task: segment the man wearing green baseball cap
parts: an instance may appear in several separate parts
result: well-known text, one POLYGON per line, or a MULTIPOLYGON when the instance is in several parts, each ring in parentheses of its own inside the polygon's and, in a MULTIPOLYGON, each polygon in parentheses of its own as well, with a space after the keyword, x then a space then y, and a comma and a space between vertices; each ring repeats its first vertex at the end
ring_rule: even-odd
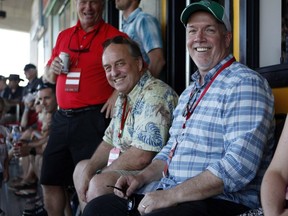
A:
POLYGON ((224 216, 239 215, 251 209, 258 208, 260 204, 259 196, 262 177, 272 157, 274 127, 273 118, 274 102, 272 92, 267 81, 256 72, 237 61, 230 52, 230 44, 232 39, 231 26, 221 5, 213 1, 199 1, 188 5, 183 11, 180 18, 186 29, 186 45, 190 56, 198 68, 191 77, 192 82, 182 93, 174 113, 169 140, 162 150, 156 155, 150 165, 136 175, 119 177, 115 185, 114 194, 106 195, 92 200, 87 204, 82 216, 126 216, 128 210, 129 216, 224 216))
POLYGON ((213 1, 199 1, 201 2, 196 2, 191 4, 184 9, 181 15, 181 21, 185 27, 191 14, 198 11, 206 11, 212 14, 217 20, 225 25, 227 31, 231 32, 231 25, 229 20, 225 13, 225 10, 223 6, 213 1))

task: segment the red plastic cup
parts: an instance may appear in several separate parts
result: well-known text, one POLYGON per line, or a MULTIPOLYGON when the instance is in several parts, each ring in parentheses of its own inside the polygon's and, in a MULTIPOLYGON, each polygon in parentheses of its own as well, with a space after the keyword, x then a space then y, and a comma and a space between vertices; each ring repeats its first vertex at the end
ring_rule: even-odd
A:
POLYGON ((22 146, 22 142, 18 142, 14 144, 14 147, 18 147, 22 146))

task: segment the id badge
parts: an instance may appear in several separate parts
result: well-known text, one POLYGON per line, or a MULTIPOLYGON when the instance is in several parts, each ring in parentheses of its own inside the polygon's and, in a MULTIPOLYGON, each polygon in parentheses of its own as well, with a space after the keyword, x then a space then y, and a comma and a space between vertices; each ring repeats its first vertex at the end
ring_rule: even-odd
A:
POLYGON ((67 74, 65 84, 65 91, 68 92, 77 92, 79 91, 79 87, 81 74, 81 69, 79 68, 71 68, 71 69, 67 74))
POLYGON ((119 148, 114 147, 114 148, 110 150, 109 157, 107 165, 108 166, 115 160, 118 158, 119 158, 120 154, 120 152, 121 152, 119 148))

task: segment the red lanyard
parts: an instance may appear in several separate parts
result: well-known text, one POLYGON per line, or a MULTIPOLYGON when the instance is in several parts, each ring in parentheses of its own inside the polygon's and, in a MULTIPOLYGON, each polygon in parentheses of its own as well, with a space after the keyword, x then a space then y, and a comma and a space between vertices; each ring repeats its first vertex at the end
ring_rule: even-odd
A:
MULTIPOLYGON (((183 124, 182 128, 184 129, 186 127, 186 123, 187 121, 191 116, 196 107, 199 103, 200 101, 206 93, 213 82, 216 78, 224 69, 228 67, 235 61, 236 61, 234 57, 233 57, 220 68, 215 74, 205 88, 196 102, 195 105, 194 104, 190 110, 188 105, 186 106, 187 112, 186 118, 184 123, 183 124)), ((178 144, 177 140, 176 142, 172 147, 168 156, 168 160, 164 168, 163 174, 164 178, 167 174, 168 172, 168 167, 173 157, 178 144)), ((194 89, 191 93, 190 96, 190 98, 195 96, 195 95, 198 91, 194 89)))
POLYGON ((123 105, 122 114, 120 128, 118 135, 118 138, 121 138, 122 136, 125 123, 126 120, 129 113, 131 109, 130 107, 129 109, 126 113, 127 101, 127 97, 126 97, 123 105))
MULTIPOLYGON (((192 107, 190 110, 188 104, 186 107, 187 111, 187 115, 186 116, 185 121, 182 126, 183 130, 186 126, 186 123, 187 121, 191 116, 193 112, 199 103, 206 93, 213 82, 216 78, 223 70, 231 65, 235 60, 235 58, 233 57, 220 68, 215 74, 205 88, 196 102, 192 107)), ((190 98, 192 93, 192 96, 199 91, 194 90, 193 93, 191 91, 190 98)))

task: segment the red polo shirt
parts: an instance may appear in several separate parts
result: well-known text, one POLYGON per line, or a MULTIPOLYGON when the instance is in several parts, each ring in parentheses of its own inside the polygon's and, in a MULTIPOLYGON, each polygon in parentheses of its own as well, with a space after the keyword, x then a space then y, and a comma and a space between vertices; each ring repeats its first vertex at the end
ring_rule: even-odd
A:
POLYGON ((65 52, 70 54, 70 68, 80 68, 81 70, 79 89, 79 92, 69 92, 65 91, 66 74, 59 75, 56 79, 56 96, 59 107, 64 109, 85 107, 86 106, 105 103, 110 96, 114 89, 108 84, 102 64, 102 55, 103 51, 102 44, 106 40, 119 35, 128 36, 102 20, 94 27, 94 31, 86 32, 82 29, 79 20, 76 26, 66 29, 59 33, 57 40, 50 59, 47 64, 50 65, 53 59, 61 53, 59 52, 65 52), (77 52, 82 46, 87 52, 77 52))

